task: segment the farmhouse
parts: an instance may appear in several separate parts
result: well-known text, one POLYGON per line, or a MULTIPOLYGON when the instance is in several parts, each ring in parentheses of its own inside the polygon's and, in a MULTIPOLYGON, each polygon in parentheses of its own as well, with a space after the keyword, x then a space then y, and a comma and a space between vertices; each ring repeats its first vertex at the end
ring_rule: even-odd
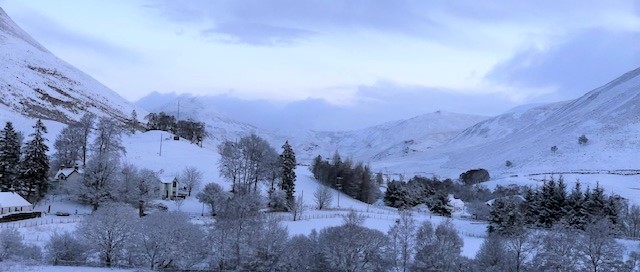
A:
POLYGON ((18 194, 13 192, 0 192, 0 216, 8 214, 23 212, 31 212, 33 209, 33 205, 26 200, 18 194))
POLYGON ((185 186, 181 186, 177 178, 178 177, 160 177, 161 194, 161 198, 165 199, 186 198, 187 194, 186 188, 185 186))

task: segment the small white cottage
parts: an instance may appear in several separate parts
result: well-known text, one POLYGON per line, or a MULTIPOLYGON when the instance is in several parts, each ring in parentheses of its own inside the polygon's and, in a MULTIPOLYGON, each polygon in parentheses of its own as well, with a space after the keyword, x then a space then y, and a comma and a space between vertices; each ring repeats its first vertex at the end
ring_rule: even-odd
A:
POLYGON ((76 167, 71 167, 67 168, 62 168, 56 173, 55 178, 56 181, 73 181, 80 180, 82 177, 82 172, 76 167))
POLYGON ((26 200, 18 194, 13 192, 0 192, 0 216, 13 213, 22 212, 27 212, 33 210, 33 205, 26 200))

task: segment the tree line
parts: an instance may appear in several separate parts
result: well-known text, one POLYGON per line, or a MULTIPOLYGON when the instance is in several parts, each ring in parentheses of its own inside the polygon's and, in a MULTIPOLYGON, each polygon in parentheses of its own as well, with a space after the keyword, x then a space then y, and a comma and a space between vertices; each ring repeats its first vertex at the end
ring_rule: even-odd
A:
POLYGON ((193 224, 187 216, 178 212, 158 212, 139 219, 130 207, 114 204, 104 205, 78 225, 75 231, 56 233, 44 245, 44 253, 39 247, 26 244, 16 229, 0 230, 0 261, 17 260, 45 261, 54 265, 78 265, 138 268, 162 270, 261 271, 509 271, 635 271, 640 268, 640 248, 627 254, 625 259, 623 247, 614 239, 607 220, 590 223, 580 232, 558 227, 544 231, 527 231, 510 235, 493 233, 484 240, 473 260, 462 255, 464 241, 452 223, 446 220, 435 226, 430 221, 418 222, 409 211, 404 211, 386 233, 364 226, 364 217, 354 212, 344 215, 341 225, 311 231, 308 235, 291 236, 281 222, 260 210, 262 200, 255 193, 237 194, 220 206, 218 217, 212 224, 202 225, 193 224))
POLYGON ((516 198, 502 198, 496 199, 492 206, 489 219, 489 231, 504 233, 516 232, 525 227, 532 227, 551 228, 558 224, 578 230, 584 231, 587 226, 594 222, 604 220, 609 223, 617 235, 626 235, 632 237, 640 237, 640 207, 628 204, 626 200, 617 195, 606 195, 602 187, 598 185, 592 189, 588 187, 584 189, 578 180, 569 193, 563 178, 556 179, 552 177, 548 180, 544 180, 542 188, 525 188, 523 197, 520 201, 516 198))
POLYGON ((16 192, 30 201, 37 201, 43 197, 47 192, 48 176, 50 168, 49 163, 49 159, 46 153, 50 150, 43 135, 48 132, 46 127, 41 120, 37 120, 36 124, 33 126, 34 132, 30 135, 31 139, 23 145, 23 138, 22 133, 16 131, 11 122, 7 122, 4 127, 0 132, 0 191, 16 192))
POLYGON ((381 194, 379 187, 383 181, 382 173, 379 173, 374 177, 369 166, 359 162, 355 163, 350 159, 343 160, 337 151, 330 161, 324 160, 321 156, 317 156, 312 163, 310 169, 313 174, 315 179, 321 183, 344 193, 355 199, 359 200, 366 203, 372 204, 380 198, 381 194))
POLYGON ((160 130, 170 132, 180 137, 188 140, 198 145, 202 146, 204 139, 209 136, 204 122, 199 122, 192 119, 182 120, 177 120, 175 116, 162 112, 158 113, 151 113, 144 117, 147 122, 147 130, 160 130))

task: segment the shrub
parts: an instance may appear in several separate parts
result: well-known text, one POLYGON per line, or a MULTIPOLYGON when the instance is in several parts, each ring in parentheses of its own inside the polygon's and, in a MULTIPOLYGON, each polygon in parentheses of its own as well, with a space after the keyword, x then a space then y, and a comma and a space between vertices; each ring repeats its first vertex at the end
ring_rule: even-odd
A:
POLYGON ((588 142, 589 141, 585 134, 581 135, 578 139, 578 143, 581 145, 586 145, 588 142))

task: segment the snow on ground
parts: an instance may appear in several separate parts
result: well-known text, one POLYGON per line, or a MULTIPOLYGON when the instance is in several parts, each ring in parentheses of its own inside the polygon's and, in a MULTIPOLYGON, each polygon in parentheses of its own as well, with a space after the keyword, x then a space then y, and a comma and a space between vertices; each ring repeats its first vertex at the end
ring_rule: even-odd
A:
POLYGON ((127 272, 142 271, 139 269, 129 269, 109 268, 87 267, 66 266, 32 265, 16 263, 2 263, 0 267, 0 272, 18 272, 16 271, 24 272, 127 272))

